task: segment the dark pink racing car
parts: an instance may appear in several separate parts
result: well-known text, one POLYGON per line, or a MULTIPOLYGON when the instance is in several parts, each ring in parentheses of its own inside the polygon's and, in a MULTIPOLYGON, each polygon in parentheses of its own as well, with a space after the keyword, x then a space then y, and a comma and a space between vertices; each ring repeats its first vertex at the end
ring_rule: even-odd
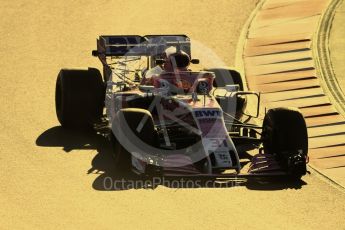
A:
POLYGON ((99 58, 103 66, 103 76, 96 68, 80 69, 62 69, 58 75, 56 87, 56 108, 57 116, 62 126, 68 128, 92 128, 107 137, 113 144, 114 167, 122 171, 133 172, 140 175, 236 177, 267 176, 288 176, 298 179, 306 173, 308 142, 306 125, 303 117, 297 109, 289 108, 275 108, 268 110, 264 117, 262 126, 255 118, 259 116, 260 94, 244 90, 240 73, 234 69, 226 68, 216 68, 197 71, 191 69, 199 64, 199 60, 191 58, 191 41, 186 35, 149 35, 147 36, 100 36, 97 42, 97 49, 91 53, 99 58))

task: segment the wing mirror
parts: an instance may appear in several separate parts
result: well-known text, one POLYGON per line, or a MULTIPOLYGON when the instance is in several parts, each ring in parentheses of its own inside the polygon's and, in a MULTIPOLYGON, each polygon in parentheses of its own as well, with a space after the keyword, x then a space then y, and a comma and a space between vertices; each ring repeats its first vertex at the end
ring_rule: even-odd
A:
POLYGON ((198 59, 191 59, 191 61, 189 61, 193 64, 199 64, 200 62, 200 60, 198 59))
POLYGON ((165 62, 165 60, 163 59, 156 59, 155 62, 156 65, 163 65, 165 62))
POLYGON ((227 92, 238 92, 240 87, 239 86, 238 84, 235 84, 231 85, 226 85, 225 88, 227 92))
POLYGON ((252 92, 235 92, 235 93, 237 100, 237 106, 241 106, 242 108, 242 113, 247 116, 256 118, 259 117, 260 109, 260 93, 252 92), (247 106, 247 102, 249 106, 247 106))
POLYGON ((98 50, 92 50, 92 56, 97 57, 99 55, 98 50))

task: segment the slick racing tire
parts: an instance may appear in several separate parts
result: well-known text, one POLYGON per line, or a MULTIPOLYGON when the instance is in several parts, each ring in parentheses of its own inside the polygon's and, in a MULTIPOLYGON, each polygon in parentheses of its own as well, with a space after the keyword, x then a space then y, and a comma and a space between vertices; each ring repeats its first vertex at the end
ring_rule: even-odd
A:
POLYGON ((98 69, 92 68, 86 69, 61 69, 58 75, 56 83, 55 99, 56 111, 57 117, 63 128, 88 128, 92 127, 92 123, 101 117, 103 112, 104 103, 105 89, 101 75, 98 69))
MULTIPOLYGON (((221 87, 225 87, 226 85, 230 85, 237 84, 239 87, 239 91, 243 91, 244 90, 243 81, 241 75, 237 70, 229 68, 212 68, 206 70, 212 72, 215 74, 215 79, 213 83, 214 88, 221 87)), ((247 106, 247 99, 244 97, 217 97, 218 102, 222 108, 224 112, 234 115, 238 121, 242 117, 245 110, 247 106), (233 109, 236 108, 235 110, 233 109)))
POLYGON ((244 89, 243 83, 241 75, 238 70, 227 68, 213 68, 209 69, 206 69, 206 71, 209 71, 214 73, 215 75, 215 79, 213 85, 215 87, 224 87, 227 85, 239 84, 239 90, 241 91, 245 90, 244 89))
POLYGON ((150 112, 144 109, 134 108, 125 108, 117 112, 117 118, 113 124, 113 128, 112 129, 115 133, 115 135, 112 134, 113 152, 113 156, 115 160, 115 167, 122 172, 127 173, 131 172, 132 165, 132 161, 131 146, 135 146, 140 148, 145 150, 144 146, 141 148, 140 144, 144 143, 144 145, 152 146, 157 146, 157 133, 154 126, 154 122, 152 116, 150 112), (140 131, 137 129, 140 124, 144 120, 140 131))
POLYGON ((273 109, 270 109, 265 116, 263 123, 262 140, 265 153, 275 155, 278 162, 279 162, 283 169, 287 170, 288 174, 292 177, 297 179, 306 174, 306 166, 308 150, 308 137, 306 124, 303 116, 297 109, 291 108, 277 108, 273 109))

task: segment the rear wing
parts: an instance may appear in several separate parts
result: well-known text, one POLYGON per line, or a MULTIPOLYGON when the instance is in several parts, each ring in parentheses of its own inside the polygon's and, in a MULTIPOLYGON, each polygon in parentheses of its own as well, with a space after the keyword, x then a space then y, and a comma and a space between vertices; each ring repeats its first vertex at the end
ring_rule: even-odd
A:
POLYGON ((134 35, 126 35, 122 36, 116 35, 101 35, 97 41, 97 49, 92 52, 93 56, 151 56, 163 53, 165 49, 171 46, 175 46, 178 50, 182 50, 191 56, 190 40, 188 36, 184 35, 148 35, 144 36, 134 35))

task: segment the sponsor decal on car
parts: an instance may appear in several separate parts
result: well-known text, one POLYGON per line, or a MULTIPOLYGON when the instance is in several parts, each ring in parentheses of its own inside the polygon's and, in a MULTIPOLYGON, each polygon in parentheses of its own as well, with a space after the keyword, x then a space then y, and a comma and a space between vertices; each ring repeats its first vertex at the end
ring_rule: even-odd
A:
POLYGON ((222 113, 221 114, 221 110, 215 109, 203 109, 201 110, 196 110, 195 109, 194 114, 196 118, 207 117, 221 117, 222 113))

